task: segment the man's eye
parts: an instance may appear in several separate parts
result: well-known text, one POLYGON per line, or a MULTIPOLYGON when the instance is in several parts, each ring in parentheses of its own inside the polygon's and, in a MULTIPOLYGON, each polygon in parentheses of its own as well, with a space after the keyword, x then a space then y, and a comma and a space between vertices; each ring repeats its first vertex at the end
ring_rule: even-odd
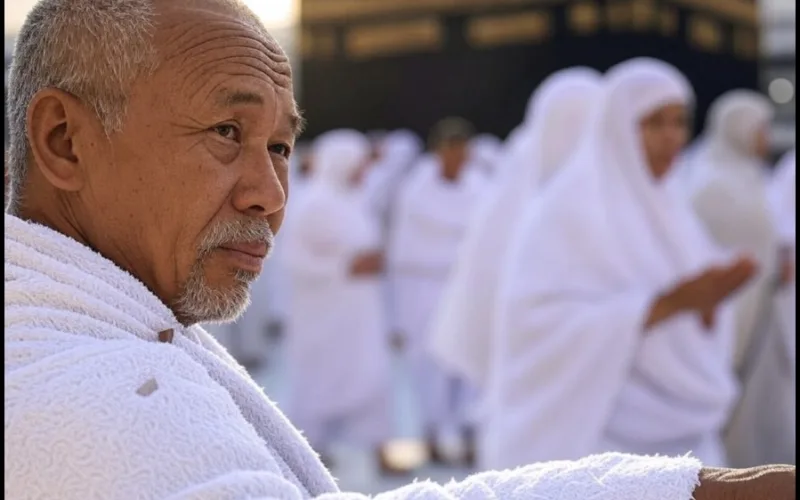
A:
POLYGON ((213 127, 213 131, 222 137, 229 140, 238 141, 240 140, 240 134, 239 130, 236 126, 229 124, 224 124, 213 127))
POLYGON ((288 145, 282 144, 276 144, 269 147, 269 151, 284 157, 288 159, 291 154, 291 149, 288 145))

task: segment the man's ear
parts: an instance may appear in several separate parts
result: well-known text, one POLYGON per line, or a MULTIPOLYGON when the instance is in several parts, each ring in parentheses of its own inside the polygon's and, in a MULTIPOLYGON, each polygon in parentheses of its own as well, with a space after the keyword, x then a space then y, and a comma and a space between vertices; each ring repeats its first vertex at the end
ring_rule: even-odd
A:
POLYGON ((75 192, 80 190, 86 182, 83 162, 75 140, 76 134, 91 131, 94 114, 74 96, 59 89, 45 88, 36 93, 28 108, 26 128, 31 150, 37 167, 44 177, 57 189, 64 191, 75 192))

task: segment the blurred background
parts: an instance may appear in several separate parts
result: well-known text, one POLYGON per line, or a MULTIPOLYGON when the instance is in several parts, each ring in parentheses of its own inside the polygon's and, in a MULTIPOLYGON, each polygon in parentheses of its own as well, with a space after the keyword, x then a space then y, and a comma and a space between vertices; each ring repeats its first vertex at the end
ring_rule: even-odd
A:
MULTIPOLYGON (((471 121, 482 131, 504 137, 521 121, 525 103, 538 82, 557 69, 583 64, 601 70, 630 57, 648 55, 675 64, 692 80, 698 95, 697 123, 701 123, 710 101, 725 90, 742 87, 764 90, 778 105, 778 116, 774 125, 774 148, 785 151, 793 141, 795 113, 795 2, 788 0, 284 0, 250 0, 246 2, 261 17, 294 62, 297 97, 308 118, 307 140, 331 128, 352 127, 361 130, 408 128, 424 136, 436 120, 454 113, 471 121)), ((10 63, 14 37, 34 0, 7 0, 5 4, 5 69, 10 63)))
MULTIPOLYGON (((376 138, 386 131, 406 129, 425 139, 434 123, 447 116, 461 116, 474 124, 476 132, 504 139, 522 120, 529 97, 540 82, 556 70, 580 64, 602 70, 634 56, 657 57, 675 65, 689 77, 697 94, 695 122, 699 130, 711 101, 727 90, 742 88, 763 91, 773 102, 777 113, 771 127, 771 149, 775 159, 795 145, 795 34, 796 4, 791 0, 248 0, 247 4, 259 15, 293 60, 297 99, 309 123, 302 140, 309 141, 330 129, 353 128, 376 138)), ((427 465, 420 443, 421 419, 401 348, 393 350, 391 366, 392 458, 403 468, 413 468, 411 475, 381 475, 374 455, 344 440, 333 452, 333 468, 343 488, 375 493, 405 483, 412 477, 446 479, 463 476, 474 470, 468 465, 427 465)), ((284 272, 276 259, 254 291, 253 300, 259 316, 226 328, 210 326, 281 406, 292 390, 284 348, 285 336, 284 272)), ((5 0, 5 74, 11 61, 15 35, 34 0, 5 0)), ((7 147, 8 122, 3 125, 7 147)))

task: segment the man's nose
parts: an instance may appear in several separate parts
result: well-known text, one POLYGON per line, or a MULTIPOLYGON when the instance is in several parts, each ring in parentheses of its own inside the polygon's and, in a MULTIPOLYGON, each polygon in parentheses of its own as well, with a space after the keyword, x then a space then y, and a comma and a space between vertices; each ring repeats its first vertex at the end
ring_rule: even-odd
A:
POLYGON ((286 201, 286 194, 270 153, 265 149, 262 153, 251 155, 244 164, 242 176, 233 197, 233 202, 236 209, 248 215, 266 217, 282 210, 286 201))

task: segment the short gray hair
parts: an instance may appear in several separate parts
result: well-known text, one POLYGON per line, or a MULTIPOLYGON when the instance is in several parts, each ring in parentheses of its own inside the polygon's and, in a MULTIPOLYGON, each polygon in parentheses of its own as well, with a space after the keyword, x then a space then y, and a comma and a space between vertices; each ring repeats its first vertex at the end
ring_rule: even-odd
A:
POLYGON ((19 204, 20 188, 26 175, 28 153, 30 146, 26 133, 26 120, 28 107, 35 94, 45 88, 56 88, 72 94, 81 99, 95 111, 107 134, 119 131, 122 127, 129 88, 138 76, 155 69, 157 62, 155 47, 153 43, 154 25, 154 8, 151 0, 41 0, 30 12, 17 37, 8 82, 7 110, 9 122, 9 189, 8 210, 13 213, 19 204))

